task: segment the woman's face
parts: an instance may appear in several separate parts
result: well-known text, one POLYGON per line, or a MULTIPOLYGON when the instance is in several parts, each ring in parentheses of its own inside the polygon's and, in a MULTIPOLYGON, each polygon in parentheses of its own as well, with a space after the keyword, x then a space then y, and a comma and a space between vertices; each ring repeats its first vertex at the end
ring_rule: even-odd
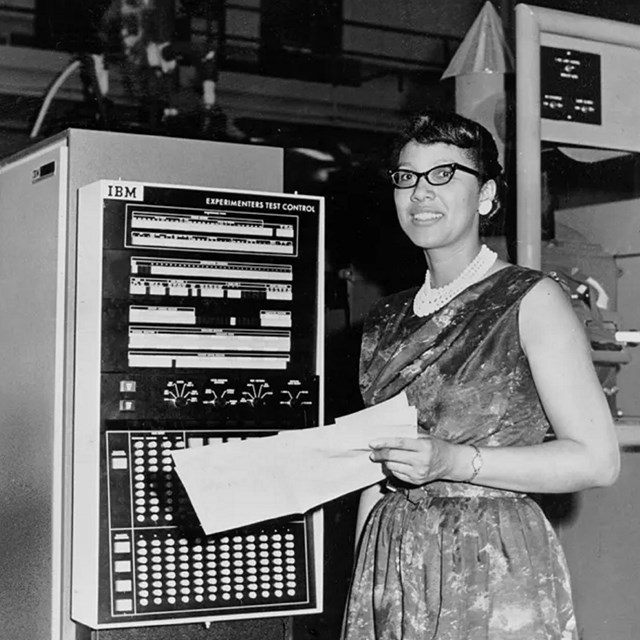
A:
MULTIPOLYGON (((431 249, 447 247, 459 247, 469 242, 477 243, 479 239, 479 220, 478 207, 480 199, 493 195, 487 193, 494 181, 489 181, 481 191, 478 178, 471 174, 458 170, 448 184, 433 186, 427 182, 425 177, 421 177, 413 188, 394 189, 394 197, 398 218, 402 229, 412 242, 423 249, 431 249)), ((399 155, 398 168, 411 170, 417 172, 425 172, 441 164, 456 163, 472 169, 477 169, 463 150, 456 146, 442 143, 422 144, 412 140, 404 146, 399 155)))

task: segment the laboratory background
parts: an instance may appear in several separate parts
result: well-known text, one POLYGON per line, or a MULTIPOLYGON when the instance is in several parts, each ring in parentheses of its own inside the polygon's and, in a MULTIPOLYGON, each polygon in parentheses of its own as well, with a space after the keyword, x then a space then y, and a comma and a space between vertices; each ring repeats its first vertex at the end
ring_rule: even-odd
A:
POLYGON ((421 283, 425 257, 399 230, 386 173, 389 147, 402 121, 419 108, 453 111, 484 124, 496 140, 509 187, 502 212, 484 232, 484 242, 508 262, 542 270, 562 284, 588 336, 593 362, 613 417, 622 457, 622 472, 614 487, 539 498, 566 552, 582 640, 638 640, 640 624, 640 4, 634 0, 540 0, 534 3, 499 0, 8 0, 0 2, 0 588, 0 640, 338 640, 354 559, 357 494, 348 492, 312 509, 212 534, 205 534, 173 465, 172 450, 223 446, 327 424, 363 408, 357 381, 361 328, 371 306, 383 296, 421 283))

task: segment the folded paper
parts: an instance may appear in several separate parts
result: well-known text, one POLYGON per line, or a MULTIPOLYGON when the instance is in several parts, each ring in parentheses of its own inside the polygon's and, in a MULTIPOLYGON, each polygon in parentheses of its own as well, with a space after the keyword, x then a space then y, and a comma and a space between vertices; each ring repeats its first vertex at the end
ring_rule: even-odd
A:
POLYGON ((371 461, 368 443, 379 437, 417 437, 417 417, 415 408, 409 406, 403 393, 383 403, 337 419, 335 424, 283 432, 273 436, 257 437, 173 451, 175 468, 185 488, 204 531, 208 535, 262 521, 294 514, 304 513, 338 497, 374 484, 384 479, 381 466, 371 461))

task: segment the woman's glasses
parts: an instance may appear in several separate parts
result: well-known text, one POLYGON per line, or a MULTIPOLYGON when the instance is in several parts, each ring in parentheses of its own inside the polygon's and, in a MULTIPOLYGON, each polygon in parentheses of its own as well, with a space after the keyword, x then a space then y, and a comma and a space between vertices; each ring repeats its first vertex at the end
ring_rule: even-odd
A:
POLYGON ((425 172, 417 172, 406 169, 389 170, 388 174, 394 186, 399 189, 412 188, 416 186, 420 178, 424 177, 428 183, 434 186, 440 186, 449 183, 457 170, 463 171, 477 177, 481 177, 479 172, 463 165, 456 163, 448 163, 450 164, 438 165, 425 172))

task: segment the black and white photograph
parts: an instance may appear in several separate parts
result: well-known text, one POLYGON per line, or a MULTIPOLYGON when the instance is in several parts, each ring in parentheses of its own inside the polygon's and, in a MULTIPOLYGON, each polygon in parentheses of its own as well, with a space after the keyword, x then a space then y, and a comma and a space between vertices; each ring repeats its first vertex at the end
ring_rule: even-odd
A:
POLYGON ((627 0, 0 0, 0 593, 0 640, 638 640, 640 636, 640 298, 640 1, 627 0))

